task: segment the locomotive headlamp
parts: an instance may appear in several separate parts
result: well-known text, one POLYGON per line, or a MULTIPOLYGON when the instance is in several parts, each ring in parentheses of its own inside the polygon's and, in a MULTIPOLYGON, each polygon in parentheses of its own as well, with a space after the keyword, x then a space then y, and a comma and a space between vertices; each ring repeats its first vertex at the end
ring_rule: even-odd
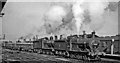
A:
POLYGON ((86 43, 85 41, 84 44, 86 43))

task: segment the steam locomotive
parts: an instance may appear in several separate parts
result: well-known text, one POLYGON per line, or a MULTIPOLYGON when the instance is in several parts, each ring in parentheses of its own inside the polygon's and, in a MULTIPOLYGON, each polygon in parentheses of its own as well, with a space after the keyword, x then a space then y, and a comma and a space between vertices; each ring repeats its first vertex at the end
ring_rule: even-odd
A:
POLYGON ((104 48, 105 50, 106 46, 107 45, 103 46, 101 41, 96 38, 97 36, 96 37, 95 32, 91 32, 93 33, 89 35, 88 36, 85 32, 84 30, 83 35, 74 35, 68 36, 65 38, 62 37, 62 35, 60 35, 60 39, 57 38, 57 36, 54 36, 54 39, 52 35, 50 38, 46 37, 39 39, 35 41, 33 41, 33 51, 39 53, 49 54, 62 56, 67 57, 79 59, 82 59, 86 61, 89 60, 100 60, 100 55, 103 55, 104 53, 104 48))
MULTIPOLYGON (((61 35, 60 34, 60 38, 58 40, 58 36, 54 36, 53 38, 53 36, 41 38, 36 40, 32 41, 32 43, 26 43, 28 44, 22 43, 17 43, 11 47, 11 48, 15 50, 26 51, 33 52, 41 54, 41 53, 43 54, 47 54, 60 56, 73 58, 80 59, 87 61, 94 60, 101 60, 100 55, 104 55, 104 51, 106 50, 106 46, 104 42, 102 42, 99 40, 97 35, 95 35, 95 32, 93 32, 90 34, 86 34, 84 30, 83 33, 83 35, 71 35, 66 37, 66 38, 61 35)), ((3 47, 7 47, 8 46, 8 47, 11 45, 9 45, 3 47)))

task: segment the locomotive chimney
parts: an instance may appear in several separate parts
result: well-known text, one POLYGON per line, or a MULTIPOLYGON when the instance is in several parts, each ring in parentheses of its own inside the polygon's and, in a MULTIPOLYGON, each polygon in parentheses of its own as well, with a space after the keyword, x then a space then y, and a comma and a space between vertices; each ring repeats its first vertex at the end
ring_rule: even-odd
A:
POLYGON ((36 39, 34 35, 33 40, 34 42, 36 39))
POLYGON ((63 36, 61 34, 60 36, 60 40, 62 40, 63 36))
POLYGON ((83 31, 83 37, 86 38, 87 38, 86 33, 87 32, 83 31))
POLYGON ((5 34, 4 34, 3 38, 5 41, 6 38, 5 34))
POLYGON ((53 36, 50 36, 50 40, 53 40, 53 36))
POLYGON ((31 41, 31 39, 28 40, 31 41))
POLYGON ((58 40, 58 38, 56 34, 55 36, 55 40, 58 40))
POLYGON ((38 36, 37 34, 35 39, 38 40, 38 36))
POLYGON ((95 31, 92 32, 92 37, 95 38, 95 31))
POLYGON ((26 42, 26 41, 25 37, 23 40, 26 42))

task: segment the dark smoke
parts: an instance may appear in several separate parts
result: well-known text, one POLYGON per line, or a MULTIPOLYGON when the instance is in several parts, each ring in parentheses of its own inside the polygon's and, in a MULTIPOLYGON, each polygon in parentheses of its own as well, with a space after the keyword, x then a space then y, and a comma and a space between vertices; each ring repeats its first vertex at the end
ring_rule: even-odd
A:
POLYGON ((71 10, 71 11, 68 12, 66 16, 62 19, 62 24, 57 28, 59 32, 60 28, 62 28, 68 27, 68 29, 72 30, 72 23, 71 23, 74 17, 73 14, 71 9, 68 10, 71 10), (70 25, 71 25, 71 26, 70 27, 70 25))
MULTIPOLYGON (((46 31, 46 33, 49 34, 57 34, 61 33, 61 30, 65 30, 63 31, 67 30, 65 31, 70 30, 72 31, 74 26, 74 23, 72 22, 74 17, 72 11, 72 6, 71 5, 67 6, 63 6, 65 5, 61 6, 66 9, 67 10, 65 10, 67 14, 65 15, 67 16, 62 17, 61 22, 62 22, 59 26, 55 27, 54 28, 55 22, 54 24, 48 23, 46 22, 45 25, 44 24, 46 31)), ((44 17, 45 19, 45 21, 48 21, 49 19, 48 20, 46 16, 44 17)), ((57 5, 58 5, 58 4, 57 3, 57 5)))
POLYGON ((106 11, 109 10, 113 12, 117 10, 118 6, 118 2, 109 2, 109 4, 107 8, 105 9, 106 11))
POLYGON ((83 23, 85 24, 89 24, 91 21, 89 11, 86 9, 84 12, 83 17, 84 15, 84 18, 83 23))

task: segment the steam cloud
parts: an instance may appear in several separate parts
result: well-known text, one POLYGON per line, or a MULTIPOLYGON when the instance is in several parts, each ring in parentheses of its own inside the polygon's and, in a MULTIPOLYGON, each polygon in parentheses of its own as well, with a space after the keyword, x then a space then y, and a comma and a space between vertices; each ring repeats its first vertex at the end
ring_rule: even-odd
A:
POLYGON ((75 33, 79 34, 81 32, 79 31, 86 30, 88 28, 92 30, 100 30, 104 24, 105 20, 104 22, 104 18, 103 16, 105 11, 108 11, 109 7, 110 9, 109 4, 110 6, 109 1, 107 2, 103 2, 103 0, 98 0, 96 1, 98 2, 93 2, 97 0, 91 0, 93 1, 91 2, 83 2, 86 0, 78 0, 78 1, 71 3, 59 3, 53 4, 46 14, 45 14, 43 18, 44 18, 44 26, 40 27, 41 30, 41 32, 40 30, 38 34, 38 36, 40 32, 41 33, 42 30, 43 31, 47 33, 45 34, 67 34, 71 33, 69 34, 75 33), (89 26, 86 26, 87 24, 89 26), (85 25, 86 27, 84 28, 85 25), (83 28, 85 29, 82 29, 83 28))
MULTIPOLYGON (((103 0, 98 0, 98 2, 93 2, 89 3, 89 7, 90 17, 92 22, 91 23, 91 29, 94 30, 99 30, 104 24, 103 15, 105 11, 104 9, 107 8, 107 7, 109 3, 107 2, 103 2, 103 0)), ((94 1, 95 0, 93 0, 93 1, 94 1)))
POLYGON ((79 33, 80 29, 80 28, 82 24, 84 17, 83 18, 84 9, 80 6, 83 4, 84 0, 80 0, 74 3, 76 4, 73 4, 73 6, 72 10, 73 8, 73 12, 75 19, 76 23, 75 23, 77 28, 77 32, 79 35, 80 31, 79 33))

